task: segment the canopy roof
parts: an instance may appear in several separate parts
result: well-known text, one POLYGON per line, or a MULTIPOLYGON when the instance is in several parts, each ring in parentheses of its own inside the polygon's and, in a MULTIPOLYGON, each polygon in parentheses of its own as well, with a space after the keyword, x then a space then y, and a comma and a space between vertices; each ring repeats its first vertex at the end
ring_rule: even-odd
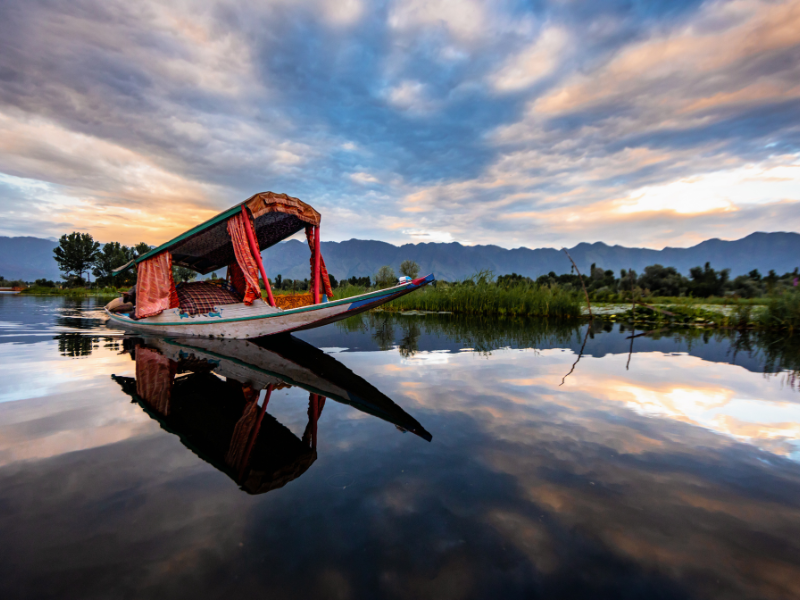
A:
POLYGON ((173 264, 187 267, 203 274, 223 268, 236 261, 232 242, 227 230, 227 220, 242 211, 242 206, 246 206, 253 215, 257 240, 262 251, 300 231, 309 225, 320 226, 321 215, 309 205, 296 198, 271 192, 263 192, 257 194, 169 241, 115 270, 115 274, 123 272, 135 264, 152 257, 166 250, 171 252, 173 264))

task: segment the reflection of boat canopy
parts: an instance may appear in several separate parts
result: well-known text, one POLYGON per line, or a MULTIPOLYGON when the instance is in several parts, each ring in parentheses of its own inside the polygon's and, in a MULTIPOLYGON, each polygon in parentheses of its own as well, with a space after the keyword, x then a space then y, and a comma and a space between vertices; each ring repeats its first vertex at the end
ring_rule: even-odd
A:
POLYGON ((316 458, 316 437, 317 421, 328 398, 346 403, 429 440, 431 436, 419 423, 383 394, 329 355, 299 340, 290 337, 281 341, 280 350, 239 340, 188 340, 151 339, 135 346, 136 378, 113 377, 127 393, 167 430, 179 436, 182 442, 199 456, 227 474, 250 493, 261 493, 280 487, 305 472, 316 458), (266 412, 272 390, 296 385, 309 391, 309 422, 301 440, 266 412), (258 405, 260 390, 266 390, 263 406, 258 405))
POLYGON ((315 327, 346 318, 399 297, 433 281, 432 275, 366 294, 334 301, 328 274, 320 249, 320 214, 308 204, 284 194, 259 193, 120 267, 114 273, 121 273, 134 266, 138 269, 135 305, 114 300, 105 307, 112 322, 122 327, 147 333, 232 338, 252 338, 315 327), (311 252, 311 295, 273 297, 261 255, 262 251, 304 229, 311 252), (174 264, 205 274, 227 266, 228 272, 223 287, 206 282, 193 282, 176 287, 172 274, 174 264), (262 300, 259 275, 266 291, 267 303, 262 300))
MULTIPOLYGON (((166 431, 178 435, 182 443, 201 458, 228 475, 250 494, 259 494, 281 487, 304 473, 316 459, 317 453, 309 434, 299 438, 265 411, 266 405, 259 407, 256 398, 234 380, 224 381, 213 373, 199 371, 176 379, 171 389, 168 405, 152 403, 139 394, 140 387, 136 378, 114 377, 125 392, 133 397, 151 417, 157 420, 166 431)), ((140 346, 136 351, 144 356, 153 351, 140 346)))
POLYGON ((293 336, 280 336, 256 341, 199 339, 193 338, 154 339, 151 343, 165 355, 175 360, 189 357, 216 362, 215 373, 249 383, 258 389, 266 389, 268 384, 297 386, 356 408, 418 435, 429 441, 432 437, 417 421, 381 392, 330 355, 293 336))

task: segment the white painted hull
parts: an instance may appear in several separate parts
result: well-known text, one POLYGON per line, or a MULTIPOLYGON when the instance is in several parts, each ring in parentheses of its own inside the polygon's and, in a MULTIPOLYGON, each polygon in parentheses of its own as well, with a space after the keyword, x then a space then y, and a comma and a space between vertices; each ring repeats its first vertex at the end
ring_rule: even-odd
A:
POLYGON ((106 311, 109 316, 109 324, 124 330, 159 335, 244 339, 255 338, 317 327, 343 319, 378 306, 420 288, 435 280, 432 274, 409 283, 353 297, 310 306, 286 310, 276 309, 257 299, 252 306, 246 306, 242 303, 222 306, 207 314, 189 316, 180 314, 179 309, 169 309, 154 317, 135 320, 126 315, 106 311))

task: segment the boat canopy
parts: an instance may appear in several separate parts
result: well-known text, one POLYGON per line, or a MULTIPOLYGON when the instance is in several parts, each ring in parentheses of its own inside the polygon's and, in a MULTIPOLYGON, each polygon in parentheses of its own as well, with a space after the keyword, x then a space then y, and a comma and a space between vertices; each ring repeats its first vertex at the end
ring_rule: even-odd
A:
POLYGON ((321 219, 320 213, 307 204, 296 198, 287 195, 270 192, 262 192, 255 195, 158 247, 151 250, 115 270, 115 274, 122 273, 132 266, 168 250, 172 256, 172 264, 187 267, 201 274, 206 274, 236 262, 233 242, 228 231, 227 222, 231 217, 241 213, 244 205, 252 215, 257 243, 262 251, 308 227, 319 227, 321 219))

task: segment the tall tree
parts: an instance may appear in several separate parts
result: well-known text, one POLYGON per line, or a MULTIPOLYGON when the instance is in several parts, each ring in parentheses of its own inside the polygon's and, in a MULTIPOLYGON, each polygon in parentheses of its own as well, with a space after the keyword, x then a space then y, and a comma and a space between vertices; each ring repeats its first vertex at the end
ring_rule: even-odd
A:
POLYGON ((118 242, 111 242, 104 245, 101 251, 98 252, 94 261, 93 273, 97 279, 98 284, 105 285, 110 285, 117 282, 121 285, 131 285, 135 276, 135 271, 130 270, 123 274, 119 275, 119 281, 115 281, 114 277, 113 270, 125 264, 131 260, 136 256, 134 249, 122 245, 118 242))
POLYGON ((397 278, 393 269, 391 266, 386 265, 381 267, 375 275, 376 285, 380 287, 388 287, 396 283, 397 278))
POLYGON ((695 267, 690 270, 691 283, 689 285, 689 289, 695 297, 703 298, 713 296, 718 296, 722 295, 724 287, 729 278, 729 269, 725 269, 717 271, 711 267, 709 262, 706 262, 703 268, 699 267, 695 267))
POLYGON ((677 296, 685 291, 689 286, 688 280, 684 277, 673 267, 665 267, 658 264, 645 267, 643 274, 638 277, 638 285, 644 289, 649 289, 652 294, 664 296, 677 296))
POLYGON ((54 250, 54 257, 60 269, 67 280, 71 274, 83 280, 83 274, 87 272, 95 260, 100 247, 99 243, 94 241, 92 236, 87 233, 72 232, 74 233, 62 235, 59 241, 59 245, 54 250))
POLYGON ((418 275, 420 270, 420 266, 414 261, 406 259, 402 262, 400 266, 400 273, 413 279, 416 279, 418 275))
POLYGON ((145 242, 141 242, 132 248, 136 252, 136 256, 141 256, 149 251, 153 248, 145 242))
POLYGON ((172 266, 173 278, 177 282, 188 282, 193 280, 197 277, 197 273, 193 270, 187 267, 176 265, 172 266))

